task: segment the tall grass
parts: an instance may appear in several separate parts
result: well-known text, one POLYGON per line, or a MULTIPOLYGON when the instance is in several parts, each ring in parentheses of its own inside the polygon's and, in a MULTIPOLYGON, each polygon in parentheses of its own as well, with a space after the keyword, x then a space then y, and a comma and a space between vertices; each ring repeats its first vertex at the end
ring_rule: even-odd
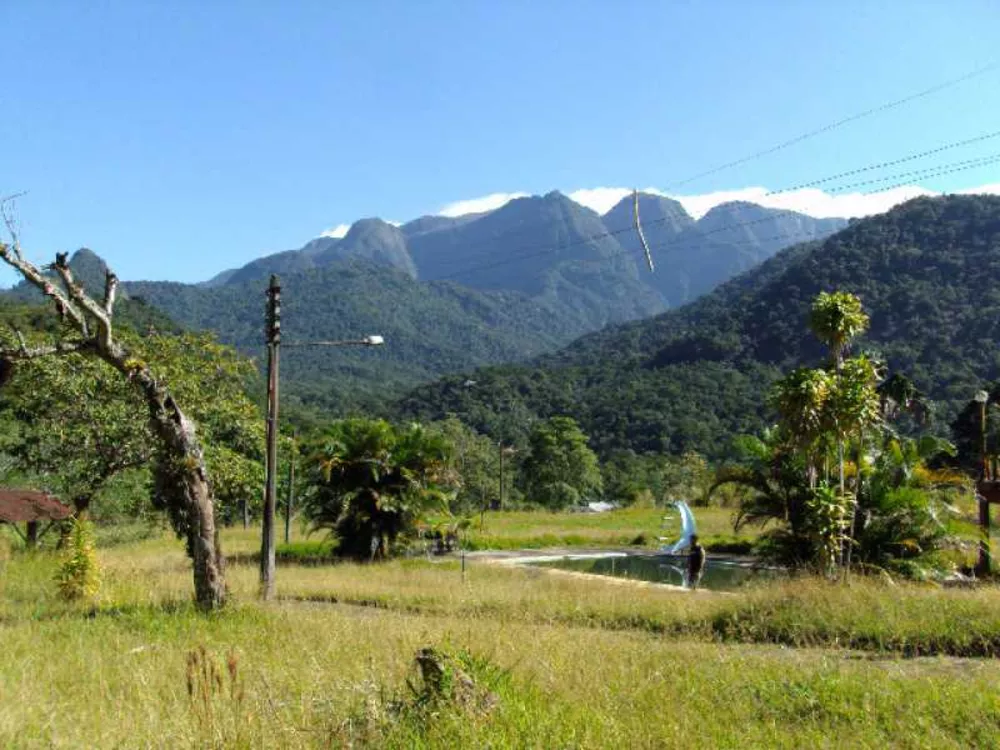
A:
MULTIPOLYGON (((256 602, 257 571, 247 564, 229 568, 234 603, 222 613, 202 616, 190 603, 190 568, 177 541, 167 537, 98 551, 105 583, 97 605, 62 602, 55 593, 53 556, 15 554, 7 564, 5 592, 0 604, 0 747, 458 747, 539 748, 670 747, 989 747, 1000 734, 1000 675, 993 660, 895 657, 920 653, 959 653, 969 637, 995 638, 1000 629, 1000 591, 965 591, 859 582, 844 587, 805 579, 737 595, 697 594, 548 575, 542 571, 477 564, 462 572, 454 563, 400 562, 376 566, 278 567, 279 603, 264 606, 256 602), (426 646, 466 651, 509 675, 495 685, 500 704, 481 716, 443 708, 432 716, 396 713, 393 702, 408 694, 416 650, 426 646)), ((227 549, 240 554, 256 547, 253 535, 236 532, 227 539, 227 549)))
MULTIPOLYGON (((675 538, 679 535, 679 520, 664 521, 671 511, 661 508, 626 508, 603 513, 557 513, 537 511, 489 512, 481 528, 478 517, 474 518, 463 539, 464 547, 472 550, 534 548, 568 546, 610 547, 627 546, 655 547, 659 545, 658 537, 675 538)), ((724 507, 695 508, 699 534, 710 545, 716 542, 752 541, 757 535, 758 530, 748 530, 737 537, 732 529, 733 511, 724 507)))

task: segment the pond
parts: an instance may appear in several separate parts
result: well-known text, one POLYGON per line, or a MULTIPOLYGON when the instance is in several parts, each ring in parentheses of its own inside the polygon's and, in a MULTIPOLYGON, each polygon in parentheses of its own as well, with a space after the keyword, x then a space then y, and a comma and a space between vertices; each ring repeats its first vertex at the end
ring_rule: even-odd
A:
MULTIPOLYGON (((548 567, 600 575, 608 575, 681 586, 684 582, 684 573, 687 561, 686 556, 648 555, 629 554, 579 557, 566 557, 549 560, 542 560, 530 563, 540 567, 548 567)), ((707 561, 700 587, 713 590, 733 590, 752 582, 773 580, 783 575, 780 569, 760 567, 742 560, 711 558, 707 561)))

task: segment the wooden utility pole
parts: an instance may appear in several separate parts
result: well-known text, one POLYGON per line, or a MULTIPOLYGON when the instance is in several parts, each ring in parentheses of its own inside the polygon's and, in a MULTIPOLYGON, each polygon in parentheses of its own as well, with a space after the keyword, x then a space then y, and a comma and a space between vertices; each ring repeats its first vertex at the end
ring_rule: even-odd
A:
POLYGON ((275 555, 275 521, 279 387, 280 304, 280 287, 277 275, 271 275, 268 291, 267 337, 268 357, 268 382, 266 440, 266 479, 264 503, 260 570, 261 598, 268 601, 273 598, 276 562, 275 555))
POLYGON ((288 487, 285 511, 285 519, 284 540, 287 545, 290 541, 290 529, 294 498, 295 467, 297 451, 296 438, 294 432, 289 459, 289 464, 288 487))
POLYGON ((504 506, 504 449, 502 441, 498 441, 499 455, 499 510, 503 512, 504 506))
POLYGON ((976 492, 978 503, 980 534, 976 574, 980 576, 988 576, 992 568, 989 512, 992 477, 990 471, 989 459, 987 451, 987 408, 989 395, 985 390, 976 394, 975 400, 980 404, 980 436, 981 476, 976 492))

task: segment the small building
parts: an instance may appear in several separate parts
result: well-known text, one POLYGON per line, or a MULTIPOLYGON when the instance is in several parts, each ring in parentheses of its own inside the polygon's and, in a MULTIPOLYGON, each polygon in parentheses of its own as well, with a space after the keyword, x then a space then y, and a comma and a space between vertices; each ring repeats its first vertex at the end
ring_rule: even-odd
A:
POLYGON ((26 489, 0 489, 0 523, 8 523, 30 548, 35 546, 41 536, 48 531, 55 522, 69 518, 73 513, 72 509, 62 503, 55 497, 44 492, 26 489), (17 525, 21 523, 27 524, 23 533, 17 525), (43 529, 42 522, 48 522, 43 529))

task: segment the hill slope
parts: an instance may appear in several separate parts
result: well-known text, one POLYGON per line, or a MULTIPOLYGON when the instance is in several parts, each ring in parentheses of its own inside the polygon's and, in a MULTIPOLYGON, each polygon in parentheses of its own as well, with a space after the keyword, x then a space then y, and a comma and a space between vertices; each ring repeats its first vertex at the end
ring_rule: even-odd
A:
MULTIPOLYGON (((564 345, 576 337, 612 324, 647 317, 702 292, 768 256, 777 247, 767 233, 792 226, 810 235, 833 230, 829 222, 739 203, 695 222, 676 201, 653 195, 639 196, 643 220, 657 260, 656 275, 648 273, 633 229, 631 197, 602 217, 555 191, 546 195, 517 199, 491 212, 457 217, 423 217, 399 227, 375 218, 356 221, 342 238, 318 237, 301 248, 269 255, 195 285, 160 282, 126 282, 121 293, 137 295, 186 327, 215 330, 222 340, 252 354, 260 352, 264 288, 271 273, 282 275, 286 311, 295 310, 297 335, 318 338, 382 333, 392 342, 384 351, 297 352, 285 370, 286 384, 315 404, 340 411, 361 393, 368 404, 397 397, 415 385, 447 373, 493 363, 522 361, 564 345), (750 224, 728 238, 726 222, 750 224)), ((74 255, 73 267, 89 289, 103 287, 104 262, 88 250, 74 255)), ((12 295, 34 295, 33 289, 17 288, 12 295)))
MULTIPOLYGON (((447 282, 420 283, 403 272, 356 259, 282 277, 282 327, 285 342, 358 338, 370 334, 383 334, 387 346, 376 348, 290 348, 281 363, 287 393, 315 406, 342 412, 360 404, 377 411, 407 388, 440 375, 489 363, 517 361, 551 350, 571 340, 579 331, 574 321, 537 302, 513 292, 480 292, 447 282)), ((214 330, 223 341, 253 356, 263 356, 264 293, 258 280, 212 288, 165 282, 130 282, 125 286, 132 296, 162 310, 187 328, 214 330)))
POLYGON ((649 275, 634 228, 631 196, 602 216, 556 191, 544 195, 516 199, 493 211, 457 217, 424 216, 397 228, 376 218, 357 221, 342 239, 318 238, 297 251, 286 251, 255 260, 242 268, 224 272, 205 284, 215 286, 265 280, 270 273, 286 274, 314 270, 342 260, 359 259, 397 269, 423 281, 450 280, 475 289, 520 292, 577 319, 578 333, 596 330, 608 324, 648 317, 693 299, 793 242, 828 235, 846 223, 839 219, 819 219, 744 203, 723 204, 696 222, 678 202, 660 196, 640 194, 640 206, 648 240, 653 247, 658 269, 649 275))
POLYGON ((693 448, 712 456, 724 455, 733 434, 759 429, 769 416, 764 405, 767 387, 781 371, 802 363, 816 363, 823 352, 806 328, 807 309, 818 291, 840 289, 858 293, 872 319, 871 331, 859 345, 884 357, 892 370, 907 372, 938 404, 941 426, 985 382, 1000 377, 1000 198, 981 195, 915 199, 883 215, 859 221, 825 241, 792 247, 691 304, 652 319, 609 328, 585 337, 556 354, 540 358, 534 366, 494 368, 470 375, 478 383, 474 392, 456 387, 467 376, 459 376, 416 390, 400 406, 404 414, 436 415, 448 411, 470 414, 481 427, 496 430, 502 426, 498 411, 543 415, 564 413, 576 416, 603 452, 619 449, 682 451, 693 448))

